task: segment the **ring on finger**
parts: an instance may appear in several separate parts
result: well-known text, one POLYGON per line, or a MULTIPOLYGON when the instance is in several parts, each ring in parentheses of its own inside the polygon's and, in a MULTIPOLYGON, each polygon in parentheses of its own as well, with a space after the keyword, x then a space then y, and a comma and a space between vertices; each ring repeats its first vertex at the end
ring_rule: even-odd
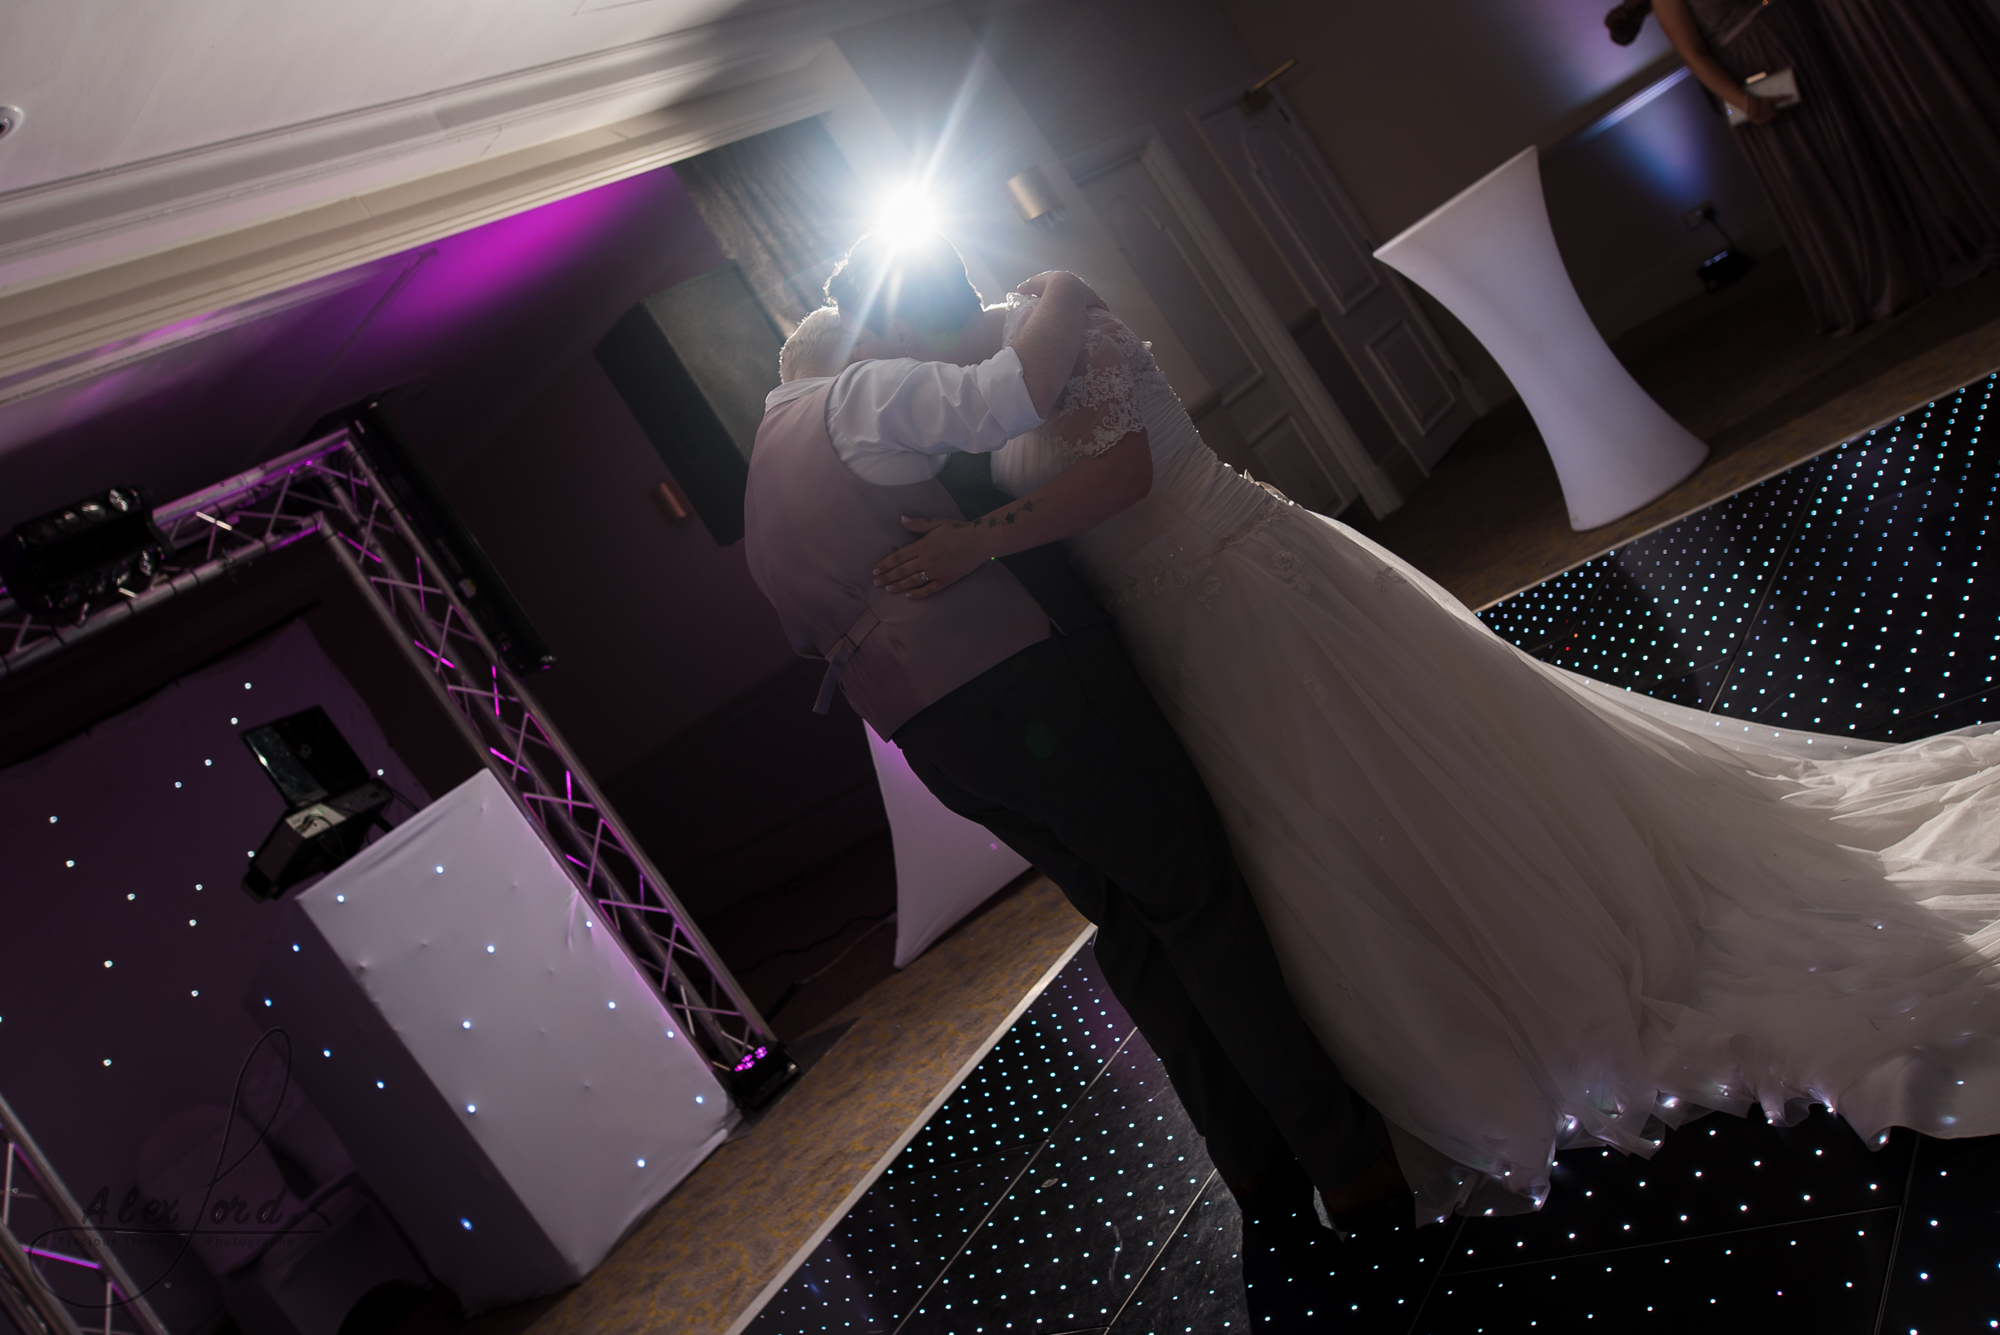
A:
POLYGON ((919 571, 920 584, 928 584, 931 578, 927 571, 919 571))

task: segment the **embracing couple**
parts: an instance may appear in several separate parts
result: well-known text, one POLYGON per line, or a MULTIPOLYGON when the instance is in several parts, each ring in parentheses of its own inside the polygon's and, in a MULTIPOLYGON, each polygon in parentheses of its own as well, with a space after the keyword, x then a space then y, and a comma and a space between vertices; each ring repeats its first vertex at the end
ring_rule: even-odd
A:
POLYGON ((821 710, 837 688, 949 808, 986 826, 1040 868, 1099 929, 1096 950, 1108 982, 1159 1056, 1221 1175, 1252 1220, 1311 1221, 1313 1188, 1342 1232, 1385 1233, 1458 1213, 1530 1211, 1546 1200, 1556 1151, 1589 1143, 1650 1156, 1666 1128, 1713 1109, 1795 1122, 1815 1101, 1835 1108, 1867 1139, 1895 1124, 1946 1137, 2000 1132, 2000 736, 1991 724, 1896 746, 1758 727, 1654 701, 1540 663, 1497 638, 1449 594, 1386 550, 1222 464, 1205 445, 1146 348, 1073 274, 1044 274, 987 308, 948 242, 875 235, 858 241, 789 341, 753 454, 746 508, 748 565, 800 652, 828 661, 821 710))

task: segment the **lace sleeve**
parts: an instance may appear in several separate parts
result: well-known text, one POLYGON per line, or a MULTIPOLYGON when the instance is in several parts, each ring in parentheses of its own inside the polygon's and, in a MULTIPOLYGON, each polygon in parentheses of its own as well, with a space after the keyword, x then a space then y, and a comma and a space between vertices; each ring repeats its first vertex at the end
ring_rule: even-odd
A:
POLYGON ((1145 429, 1137 397, 1138 380, 1152 364, 1149 350, 1131 331, 1107 312, 1094 309, 1087 313, 1085 335, 1076 368, 1060 396, 1045 428, 1065 457, 1071 461, 1098 456, 1129 434, 1145 429))

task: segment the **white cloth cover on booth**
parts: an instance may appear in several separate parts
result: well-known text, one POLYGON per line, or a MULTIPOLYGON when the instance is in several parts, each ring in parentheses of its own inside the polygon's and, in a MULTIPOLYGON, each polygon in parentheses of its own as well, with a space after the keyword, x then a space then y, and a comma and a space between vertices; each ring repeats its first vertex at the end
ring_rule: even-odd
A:
POLYGON ((1608 523, 1662 496, 1706 459, 1708 447, 1663 410, 1636 382, 1612 353, 1577 297, 1550 228, 1535 149, 1529 147, 1373 252, 1376 258, 1415 281, 1459 318, 1500 364, 1534 418, 1558 473, 1573 529, 1582 531, 1608 523))
POLYGON ((902 969, 978 905, 1027 869, 1028 862, 981 826, 946 809, 911 770, 901 750, 864 724, 891 830, 897 878, 897 935, 894 966, 902 969))
POLYGON ((441 1280, 475 1311, 574 1283, 596 1266, 623 1233, 723 1141, 735 1115, 708 1064, 593 905, 582 898, 498 780, 483 769, 297 898, 297 932, 260 976, 246 1003, 257 1018, 284 1026, 293 1044, 295 1074, 441 1280))

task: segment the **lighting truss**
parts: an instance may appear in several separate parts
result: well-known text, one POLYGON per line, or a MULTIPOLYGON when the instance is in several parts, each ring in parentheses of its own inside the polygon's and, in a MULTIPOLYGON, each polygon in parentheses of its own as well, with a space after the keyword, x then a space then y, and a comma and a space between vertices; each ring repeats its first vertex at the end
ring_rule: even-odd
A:
MULTIPOLYGON (((83 604, 72 619, 59 622, 36 615, 0 591, 0 678, 8 677, 128 618, 213 579, 250 560, 323 532, 318 513, 305 493, 293 504, 292 485, 299 475, 310 472, 326 452, 322 441, 155 510, 154 517, 171 555, 145 590, 121 590, 104 601, 83 604)), ((345 446, 344 433, 335 448, 345 446)))
POLYGON ((413 667, 423 676, 487 766, 508 788, 581 893, 609 915, 677 1018, 724 1075, 754 1066, 759 1050, 776 1047, 775 1035, 614 812, 524 684, 509 669, 419 534, 343 429, 154 512, 171 554, 149 586, 85 606, 73 620, 61 625, 33 616, 0 593, 0 678, 20 670, 254 559, 299 542, 320 541, 362 592, 413 667))
POLYGON ((4 1154, 4 1183, 0 1185, 0 1309, 22 1335, 130 1335, 112 1322, 118 1314, 141 1335, 170 1335, 109 1245, 105 1234, 120 1231, 91 1224, 4 1098, 0 1098, 0 1154, 4 1154), (80 1322, 72 1309, 79 1309, 93 1320, 80 1322))

